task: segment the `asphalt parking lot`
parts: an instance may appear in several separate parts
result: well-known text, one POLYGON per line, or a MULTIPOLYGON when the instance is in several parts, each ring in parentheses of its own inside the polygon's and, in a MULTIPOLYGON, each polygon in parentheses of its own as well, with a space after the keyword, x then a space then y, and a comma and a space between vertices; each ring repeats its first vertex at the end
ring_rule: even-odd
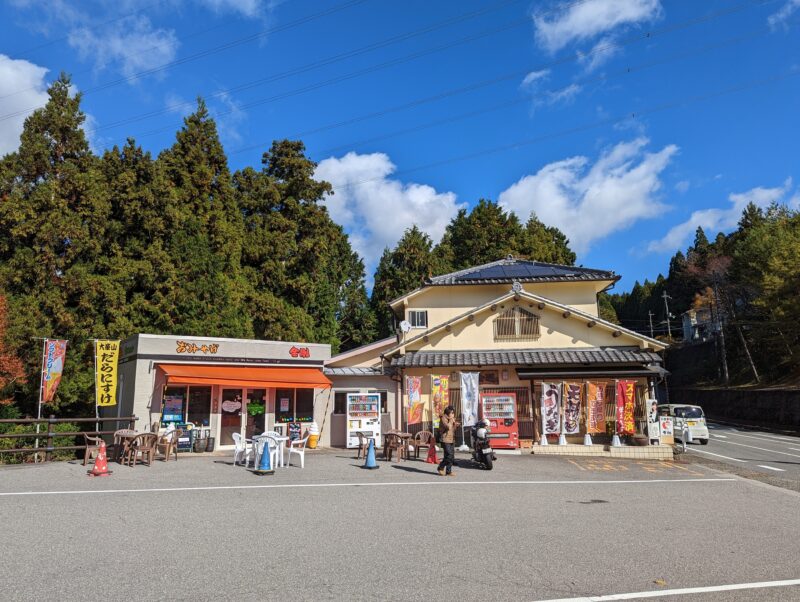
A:
MULTIPOLYGON (((691 463, 513 456, 501 456, 492 472, 460 467, 455 478, 438 477, 434 466, 417 461, 392 464, 381 462, 378 470, 366 471, 349 451, 309 452, 304 470, 293 466, 261 478, 223 458, 188 458, 134 469, 112 465, 113 476, 91 480, 79 464, 63 463, 0 470, 0 521, 5 543, 0 585, 4 600, 80 599, 85 600, 245 600, 268 599, 327 600, 473 600, 502 599, 545 600, 639 592, 671 592, 678 589, 800 579, 800 539, 785 535, 800 532, 799 494, 691 463)), ((800 600, 800 585, 784 584, 771 587, 691 593, 691 600, 800 600)))

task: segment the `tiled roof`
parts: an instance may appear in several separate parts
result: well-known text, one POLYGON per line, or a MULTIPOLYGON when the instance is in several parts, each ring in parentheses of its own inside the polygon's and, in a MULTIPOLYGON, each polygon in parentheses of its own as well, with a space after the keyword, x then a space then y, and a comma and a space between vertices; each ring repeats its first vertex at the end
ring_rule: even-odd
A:
POLYGON ((510 256, 501 260, 430 278, 425 282, 430 285, 489 284, 511 283, 516 280, 522 283, 528 282, 586 281, 609 280, 618 280, 619 277, 610 271, 552 264, 520 259, 510 256))
POLYGON ((391 367, 430 367, 463 366, 521 365, 530 366, 543 365, 580 366, 621 365, 628 364, 641 365, 653 362, 661 363, 661 358, 657 353, 630 347, 609 348, 561 349, 544 350, 464 351, 441 352, 425 351, 409 352, 400 357, 392 357, 391 367))

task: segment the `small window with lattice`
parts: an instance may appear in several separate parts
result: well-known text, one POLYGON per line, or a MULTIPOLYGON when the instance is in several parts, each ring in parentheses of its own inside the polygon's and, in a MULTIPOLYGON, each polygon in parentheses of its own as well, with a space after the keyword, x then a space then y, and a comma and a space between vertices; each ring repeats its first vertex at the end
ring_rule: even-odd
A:
POLYGON ((495 341, 532 341, 540 339, 539 317, 536 315, 518 307, 513 307, 506 310, 495 318, 494 323, 494 337, 495 341))

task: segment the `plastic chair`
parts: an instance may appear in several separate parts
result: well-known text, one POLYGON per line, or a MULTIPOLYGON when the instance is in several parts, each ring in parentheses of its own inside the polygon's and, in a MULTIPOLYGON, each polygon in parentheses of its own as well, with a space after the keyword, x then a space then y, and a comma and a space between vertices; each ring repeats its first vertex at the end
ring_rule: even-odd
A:
POLYGON ((356 434, 359 441, 358 446, 358 450, 357 459, 359 459, 363 456, 366 457, 368 447, 369 443, 369 438, 365 436, 364 432, 357 431, 356 434))
POLYGON ((428 449, 432 446, 435 446, 435 440, 432 432, 425 430, 418 432, 410 442, 414 449, 415 459, 419 459, 420 448, 423 447, 428 449))
POLYGON ((99 453, 101 438, 87 435, 84 432, 85 446, 85 451, 84 456, 83 465, 86 466, 88 461, 93 458, 92 456, 96 457, 99 453))
POLYGON ((274 470, 276 464, 279 447, 278 442, 272 437, 267 435, 263 435, 253 439, 252 447, 254 458, 254 468, 258 468, 263 451, 264 444, 269 440, 270 448, 270 464, 274 470))
POLYGON ((291 441, 287 450, 288 453, 287 458, 287 466, 291 464, 291 458, 292 454, 295 454, 301 457, 300 458, 301 468, 304 468, 304 456, 305 452, 306 444, 310 436, 306 435, 303 439, 291 441))
POLYGON ((134 466, 139 455, 142 457, 142 462, 145 462, 145 456, 147 464, 149 467, 155 454, 155 450, 158 437, 155 433, 143 433, 134 438, 127 450, 127 460, 129 466, 134 466))
POLYGON ((156 449, 157 453, 162 453, 164 457, 164 461, 169 461, 170 455, 174 454, 176 462, 178 458, 178 439, 184 433, 180 428, 169 432, 165 435, 159 438, 158 442, 156 444, 156 449))
POLYGON ((232 437, 235 446, 234 453, 234 465, 239 464, 243 458, 245 467, 249 464, 249 460, 252 453, 252 449, 246 443, 252 443, 252 440, 243 439, 240 433, 233 433, 232 437))

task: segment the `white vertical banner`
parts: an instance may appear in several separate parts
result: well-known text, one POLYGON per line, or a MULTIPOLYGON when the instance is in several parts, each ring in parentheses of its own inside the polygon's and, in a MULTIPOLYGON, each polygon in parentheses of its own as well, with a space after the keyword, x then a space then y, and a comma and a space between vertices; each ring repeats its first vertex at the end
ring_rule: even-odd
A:
POLYGON ((461 386, 462 424, 464 427, 476 424, 478 417, 479 376, 479 372, 460 372, 461 386))
POLYGON ((541 409, 542 419, 542 434, 559 434, 561 431, 561 396, 562 390, 561 383, 542 383, 541 409))

